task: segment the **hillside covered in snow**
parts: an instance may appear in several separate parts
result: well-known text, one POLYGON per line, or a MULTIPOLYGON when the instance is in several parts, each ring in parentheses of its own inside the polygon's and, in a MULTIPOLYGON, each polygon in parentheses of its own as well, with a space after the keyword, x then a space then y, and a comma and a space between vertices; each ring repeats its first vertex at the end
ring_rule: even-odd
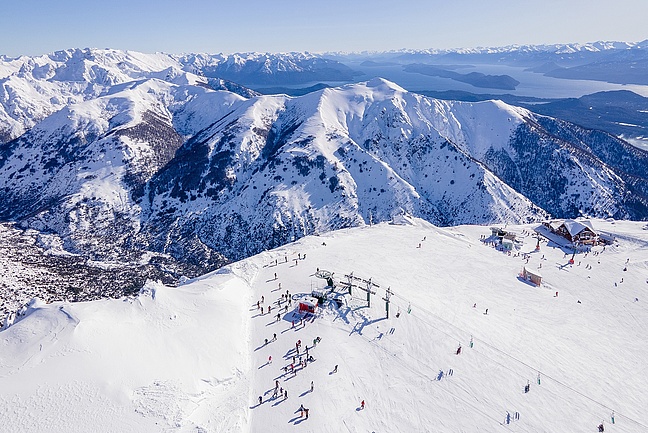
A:
POLYGON ((388 221, 406 212, 440 226, 502 222, 519 224, 554 217, 590 217, 644 220, 648 217, 648 153, 604 132, 588 129, 499 101, 459 102, 424 97, 382 78, 320 90, 298 97, 262 95, 205 71, 226 63, 235 71, 260 61, 268 73, 318 68, 314 55, 242 56, 227 57, 151 55, 119 50, 66 50, 41 57, 2 58, 0 70, 0 221, 11 234, 1 248, 12 248, 11 241, 29 238, 31 259, 25 254, 12 254, 0 263, 2 293, 16 293, 2 313, 18 310, 28 299, 14 270, 21 260, 27 273, 47 274, 30 288, 51 299, 88 299, 102 294, 94 285, 55 276, 66 274, 100 275, 95 281, 106 281, 107 269, 127 275, 136 267, 167 282, 202 274, 226 264, 313 234, 388 221), (43 254, 59 256, 63 271, 51 272, 41 265, 43 254))
POLYGON ((578 253, 570 265, 572 250, 544 240, 535 252, 536 239, 529 235, 536 225, 508 226, 524 242, 510 255, 490 246, 488 226, 437 227, 405 215, 395 223, 341 230, 303 239, 235 263, 175 288, 149 283, 137 296, 78 303, 33 301, 13 325, 0 331, 0 424, 16 432, 227 432, 304 431, 320 432, 511 431, 521 432, 594 431, 601 422, 607 432, 642 432, 647 430, 648 380, 643 371, 648 350, 643 342, 648 316, 646 305, 648 232, 644 223, 592 220, 593 227, 616 238, 614 244, 578 253), (312 315, 298 315, 298 307, 314 289, 325 290, 324 270, 332 273, 336 286, 312 315), (523 266, 543 275, 543 284, 536 288, 518 277, 523 266), (373 283, 369 307, 363 288, 369 280, 373 283), (385 297, 387 288, 392 292, 387 319, 385 297), (300 406, 309 409, 307 418, 300 415, 300 406), (351 293, 343 285, 355 280, 351 293))

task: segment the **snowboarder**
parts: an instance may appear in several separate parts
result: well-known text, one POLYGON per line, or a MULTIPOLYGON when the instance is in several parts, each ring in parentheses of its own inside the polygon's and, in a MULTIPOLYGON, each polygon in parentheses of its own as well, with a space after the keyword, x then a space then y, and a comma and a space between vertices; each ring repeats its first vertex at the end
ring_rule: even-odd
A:
POLYGON ((488 308, 487 308, 484 313, 484 315, 488 315, 488 308))
POLYGON ((599 424, 598 428, 598 432, 604 432, 604 426, 602 422, 601 424, 599 424))
POLYGON ((524 392, 527 393, 530 391, 530 384, 529 382, 525 385, 524 392))
POLYGON ((461 346, 460 344, 456 351, 456 355, 460 355, 461 353, 461 346))

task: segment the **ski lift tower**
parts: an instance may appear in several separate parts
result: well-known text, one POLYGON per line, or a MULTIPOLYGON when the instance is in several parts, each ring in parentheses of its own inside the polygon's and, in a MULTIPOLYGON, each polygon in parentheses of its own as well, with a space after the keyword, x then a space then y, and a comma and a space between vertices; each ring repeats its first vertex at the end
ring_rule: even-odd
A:
POLYGON ((350 296, 352 293, 352 288, 357 288, 366 292, 367 296, 368 307, 370 307, 370 296, 377 293, 372 289, 381 287, 372 281, 372 279, 366 280, 356 276, 352 273, 344 275, 348 281, 344 282, 340 282, 340 285, 348 288, 350 296))
POLYGON ((340 285, 346 288, 348 288, 348 291, 349 295, 352 295, 352 289, 353 287, 360 288, 360 286, 355 282, 362 281, 362 279, 353 275, 353 271, 349 274, 345 274, 345 278, 347 278, 347 281, 340 281, 340 285))
POLYGON ((373 283, 371 278, 368 280, 363 280, 361 281, 367 285, 363 288, 362 286, 358 287, 362 290, 366 291, 367 293, 367 297, 368 307, 370 307, 370 297, 372 294, 376 295, 376 291, 371 288, 374 287, 378 288, 381 287, 377 284, 373 283))
POLYGON ((388 320, 389 316, 389 310, 390 298, 393 293, 393 292, 389 286, 386 290, 385 296, 383 299, 386 303, 386 317, 388 320))

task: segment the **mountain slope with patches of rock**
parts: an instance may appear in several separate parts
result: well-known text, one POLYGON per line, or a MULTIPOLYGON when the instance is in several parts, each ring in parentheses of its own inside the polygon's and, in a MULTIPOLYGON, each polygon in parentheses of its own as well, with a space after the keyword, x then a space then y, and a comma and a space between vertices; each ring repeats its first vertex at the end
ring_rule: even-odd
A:
POLYGON ((98 259, 128 260, 153 250, 207 270, 219 266, 224 260, 241 258, 310 234, 388 220, 404 212, 441 225, 532 221, 551 215, 566 217, 584 214, 601 217, 644 219, 648 216, 645 196, 648 155, 611 136, 546 117, 496 101, 469 103, 436 100, 411 93, 383 79, 315 92, 295 99, 284 95, 244 97, 191 82, 191 73, 173 83, 152 77, 113 86, 105 95, 66 107, 0 149, 0 177, 7 186, 0 190, 0 218, 59 236, 68 250, 98 259))

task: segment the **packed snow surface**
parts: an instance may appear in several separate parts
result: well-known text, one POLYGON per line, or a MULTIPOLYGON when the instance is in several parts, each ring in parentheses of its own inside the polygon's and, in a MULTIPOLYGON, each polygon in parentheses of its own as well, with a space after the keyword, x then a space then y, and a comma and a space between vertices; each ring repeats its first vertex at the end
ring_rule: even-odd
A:
POLYGON ((402 217, 397 223, 348 229, 313 237, 240 261, 174 289, 150 282, 138 297, 71 304, 34 302, 15 323, 0 332, 0 430, 10 432, 307 432, 499 432, 593 432, 603 422, 606 432, 648 432, 648 382, 645 331, 648 327, 648 232, 642 223, 595 220, 593 227, 616 236, 615 244, 576 254, 570 266, 571 250, 543 241, 538 252, 530 233, 534 226, 507 227, 518 233, 525 243, 510 255, 494 248, 485 240, 491 233, 487 226, 436 227, 417 219, 402 217), (315 275, 317 270, 332 272, 337 286, 328 300, 303 321, 296 314, 299 302, 327 283, 315 275), (523 266, 543 275, 543 284, 536 288, 518 277, 523 266), (370 308, 362 280, 344 278, 352 272, 354 277, 373 282, 370 308), (392 292, 388 319, 383 298, 388 287, 392 292), (288 393, 286 398, 273 396, 276 384, 288 393), (354 281, 351 295, 341 286, 344 281, 354 281), (277 303, 288 290, 292 304, 277 303), (307 348, 312 361, 299 366, 307 348), (300 415, 300 404, 309 409, 308 419, 300 415))

